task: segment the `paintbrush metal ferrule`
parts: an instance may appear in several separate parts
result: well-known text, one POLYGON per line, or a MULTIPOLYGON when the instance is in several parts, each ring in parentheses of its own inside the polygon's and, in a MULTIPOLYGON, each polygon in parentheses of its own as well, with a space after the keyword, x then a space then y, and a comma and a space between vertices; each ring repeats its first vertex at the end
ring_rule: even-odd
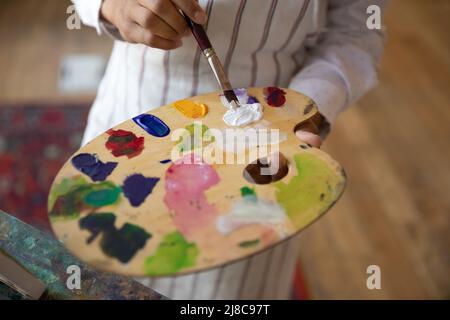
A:
POLYGON ((222 64, 215 51, 212 47, 203 51, 203 53, 207 59, 216 79, 220 86, 227 100, 233 108, 239 107, 239 102, 234 92, 230 82, 226 74, 222 64))
POLYGON ((232 90, 231 84, 227 77, 224 69, 221 62, 213 48, 209 48, 203 51, 203 53, 207 59, 214 74, 222 90, 224 91, 228 90, 232 90))
POLYGON ((201 25, 194 22, 185 14, 182 12, 184 18, 199 46, 208 61, 216 79, 232 109, 239 107, 239 101, 236 96, 229 80, 221 62, 216 53, 204 29, 201 25))

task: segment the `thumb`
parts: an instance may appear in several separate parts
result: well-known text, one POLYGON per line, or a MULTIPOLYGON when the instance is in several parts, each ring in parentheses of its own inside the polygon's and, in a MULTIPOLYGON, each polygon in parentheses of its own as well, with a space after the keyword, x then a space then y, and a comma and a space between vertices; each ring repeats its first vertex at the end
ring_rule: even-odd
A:
POLYGON ((320 148, 322 141, 319 135, 316 134, 305 130, 297 130, 295 133, 296 135, 300 140, 313 146, 313 147, 320 148))

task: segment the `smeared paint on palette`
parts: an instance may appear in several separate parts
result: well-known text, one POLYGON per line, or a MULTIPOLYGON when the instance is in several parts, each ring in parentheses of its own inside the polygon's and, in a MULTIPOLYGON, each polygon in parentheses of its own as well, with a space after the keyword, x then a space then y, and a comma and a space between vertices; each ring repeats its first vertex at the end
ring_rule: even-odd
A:
POLYGON ((155 137, 161 138, 167 136, 170 132, 170 128, 159 118, 153 115, 149 114, 143 114, 133 118, 133 121, 149 134, 155 137))
POLYGON ((142 249, 151 235, 139 226, 128 223, 124 224, 119 230, 115 226, 116 216, 112 213, 92 213, 79 220, 80 229, 89 231, 92 235, 85 241, 89 244, 102 233, 102 237, 100 243, 100 247, 105 254, 110 257, 117 258, 120 262, 125 263, 129 262, 138 250, 142 249))
POLYGON ((194 122, 184 128, 184 131, 178 141, 178 148, 180 152, 184 152, 191 151, 198 149, 205 146, 214 141, 214 137, 208 135, 210 129, 205 125, 198 122, 194 122))
POLYGON ((235 231, 246 226, 259 224, 264 225, 269 225, 283 237, 287 234, 287 230, 285 227, 288 223, 286 215, 282 207, 275 202, 259 200, 254 190, 244 186, 241 190, 242 199, 235 202, 232 207, 231 211, 217 219, 217 228, 219 232, 225 235, 230 234, 235 231))
POLYGON ((300 227, 304 224, 304 218, 314 214, 314 211, 318 210, 322 211, 331 206, 338 197, 337 191, 339 190, 338 186, 342 183, 342 176, 334 175, 330 168, 324 162, 319 160, 311 154, 306 153, 293 155, 297 171, 297 175, 293 177, 288 181, 280 181, 275 184, 277 201, 283 207, 295 226, 300 227))
POLYGON ((324 152, 300 142, 293 133, 293 128, 301 121, 314 115, 318 109, 309 98, 288 89, 271 87, 234 90, 242 104, 260 103, 264 111, 264 118, 242 129, 245 134, 260 130, 279 129, 281 134, 274 140, 249 139, 248 145, 234 149, 229 138, 224 141, 216 137, 212 132, 224 134, 229 127, 221 120, 226 109, 219 93, 189 98, 138 116, 111 129, 84 147, 71 158, 57 176, 49 194, 48 203, 49 214, 54 231, 70 251, 88 263, 106 271, 139 277, 148 276, 156 277, 185 274, 209 269, 247 257, 284 240, 303 229, 328 210, 343 192, 345 178, 342 168, 324 152), (287 164, 281 172, 271 176, 263 177, 252 170, 262 167, 257 162, 268 158, 267 150, 277 145, 287 164), (210 158, 202 154, 206 150, 214 150, 224 156, 236 156, 241 151, 245 156, 245 162, 227 165, 210 162, 210 158), (256 150, 262 153, 250 161, 250 154, 256 150), (222 141, 227 144, 216 149, 222 141))
POLYGON ((144 148, 144 137, 138 137, 133 133, 129 131, 123 130, 111 130, 106 131, 109 137, 105 145, 108 150, 111 150, 111 152, 115 157, 126 156, 129 158, 132 158, 140 155, 144 148))
POLYGON ((120 200, 122 190, 112 182, 89 183, 82 177, 76 177, 70 178, 65 178, 59 183, 53 185, 50 191, 48 205, 49 214, 51 219, 77 219, 84 210, 94 210, 100 208, 117 204, 120 200))
POLYGON ((194 266, 199 253, 199 250, 195 243, 189 243, 180 232, 173 232, 166 235, 156 250, 155 254, 147 258, 145 262, 145 273, 149 276, 153 276, 173 274, 182 269, 189 267, 194 266))
POLYGON ((173 215, 174 224, 181 233, 187 236, 197 229, 203 227, 211 221, 215 216, 217 212, 216 208, 208 202, 205 193, 208 189, 219 183, 220 179, 213 167, 203 162, 202 159, 194 154, 190 154, 172 165, 167 169, 165 179, 165 192, 164 201, 167 207, 173 215))

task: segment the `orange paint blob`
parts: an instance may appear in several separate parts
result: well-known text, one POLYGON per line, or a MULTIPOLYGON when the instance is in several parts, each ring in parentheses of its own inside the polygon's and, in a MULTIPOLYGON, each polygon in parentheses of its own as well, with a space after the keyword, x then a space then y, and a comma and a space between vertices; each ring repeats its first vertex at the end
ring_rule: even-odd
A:
POLYGON ((205 117, 204 116, 208 113, 208 107, 204 104, 194 102, 190 100, 180 100, 173 103, 173 107, 175 108, 185 116, 189 118, 195 118, 193 119, 205 117))

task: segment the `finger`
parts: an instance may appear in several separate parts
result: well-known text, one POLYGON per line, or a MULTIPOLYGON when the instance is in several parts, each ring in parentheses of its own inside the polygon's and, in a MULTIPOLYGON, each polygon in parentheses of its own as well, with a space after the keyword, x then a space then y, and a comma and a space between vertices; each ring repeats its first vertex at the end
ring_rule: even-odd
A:
POLYGON ((181 34, 186 31, 188 27, 184 19, 181 15, 177 7, 169 0, 139 0, 139 3, 144 7, 153 12, 164 21, 179 34, 181 34))
POLYGON ((195 22, 199 24, 203 24, 205 23, 207 18, 206 14, 199 4, 198 5, 197 1, 191 0, 172 0, 175 5, 180 9, 182 10, 184 14, 185 14, 195 22))
POLYGON ((191 34, 191 32, 188 28, 186 31, 185 29, 185 33, 184 31, 181 35, 182 38, 187 37, 189 37, 191 34))
POLYGON ((129 33, 129 38, 133 41, 137 43, 141 43, 151 47, 160 49, 165 50, 170 50, 175 49, 181 46, 182 44, 181 40, 170 40, 166 39, 154 34, 150 31, 136 24, 136 25, 129 33))
POLYGON ((177 40, 180 36, 177 31, 176 31, 152 11, 137 4, 137 6, 133 8, 131 14, 131 18, 138 24, 142 27, 150 31, 154 34, 163 38, 170 40, 177 40))
POLYGON ((296 126, 294 130, 297 131, 306 131, 316 134, 320 133, 319 132, 319 130, 314 122, 309 120, 305 120, 307 121, 301 123, 297 125, 296 126))
POLYGON ((313 146, 313 147, 320 148, 320 147, 322 143, 321 139, 318 135, 307 131, 299 130, 295 132, 296 135, 300 140, 313 146))

